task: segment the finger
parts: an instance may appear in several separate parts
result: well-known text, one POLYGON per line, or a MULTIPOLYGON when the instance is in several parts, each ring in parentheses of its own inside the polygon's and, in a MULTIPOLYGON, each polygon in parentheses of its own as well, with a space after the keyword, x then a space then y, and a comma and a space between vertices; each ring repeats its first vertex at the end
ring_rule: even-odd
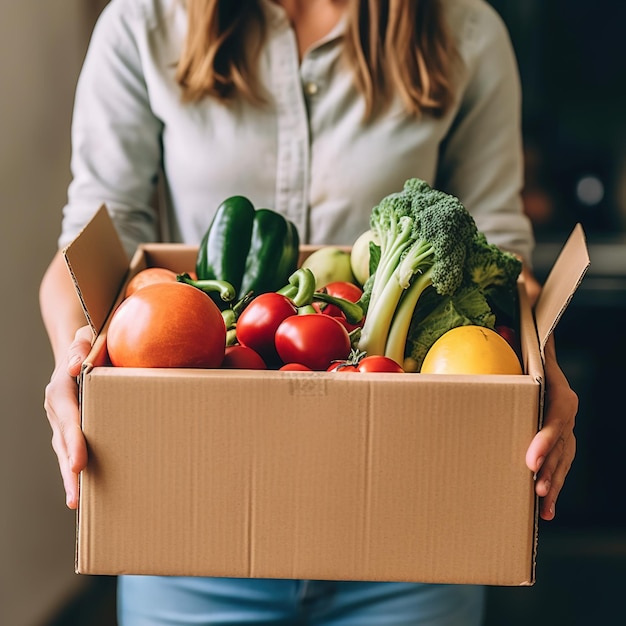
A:
POLYGON ((53 428, 52 447, 56 454, 64 488, 66 501, 67 506, 72 509, 76 508, 78 501, 78 473, 73 471, 70 459, 70 455, 61 431, 55 424, 53 428))
POLYGON ((564 442, 562 453, 556 466, 553 470, 548 466, 549 460, 546 463, 546 473, 541 475, 536 488, 537 495, 541 496, 540 515, 544 520, 552 520, 556 515, 555 509, 558 498, 565 482, 566 477, 571 467, 576 451, 576 438, 573 436, 564 442))
POLYGON ((83 434, 80 427, 77 397, 77 388, 75 379, 61 371, 56 371, 46 389, 44 407, 53 433, 52 438, 52 446, 57 456, 66 494, 66 502, 70 508, 76 508, 78 495, 78 475, 87 464, 87 449, 83 434))
MULTIPOLYGON (((526 454, 526 463, 529 469, 535 473, 536 480, 541 472, 545 472, 546 461, 554 449, 560 445, 565 439, 563 432, 565 424, 561 421, 554 420, 545 424, 542 428, 534 437, 530 444, 526 454)), ((552 461, 554 468, 556 462, 552 461)))
MULTIPOLYGON (((564 437, 561 437, 548 455, 540 470, 535 478, 536 482, 536 493, 541 497, 546 497, 555 484, 557 473, 560 467, 566 467, 568 470, 571 465, 571 460, 568 455, 572 447, 564 437)), ((562 474, 564 480, 564 474, 561 469, 562 474)), ((572 434, 571 439, 575 440, 572 434)))
POLYGON ((69 348, 67 358, 67 371, 70 376, 75 377, 79 375, 81 367, 91 348, 91 344, 93 337, 91 330, 89 326, 84 326, 77 330, 73 341, 69 348))
POLYGON ((530 470, 538 474, 543 466, 547 457, 562 438, 565 442, 572 436, 575 424, 575 418, 578 408, 578 396, 567 386, 560 389, 558 396, 558 400, 554 398, 546 404, 544 424, 541 429, 532 440, 526 454, 526 464, 530 470))

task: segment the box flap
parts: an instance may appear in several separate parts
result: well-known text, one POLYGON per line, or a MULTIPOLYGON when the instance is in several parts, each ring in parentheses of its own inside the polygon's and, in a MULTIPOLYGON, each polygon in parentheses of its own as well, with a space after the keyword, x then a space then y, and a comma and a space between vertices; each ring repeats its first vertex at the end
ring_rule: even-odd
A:
POLYGON ((535 316, 538 335, 542 356, 547 341, 557 324, 583 278, 589 266, 590 261, 584 233, 581 224, 577 224, 562 249, 545 282, 535 307, 535 316))
POLYGON ((102 205, 90 221, 73 241, 63 251, 64 258, 71 274, 87 320, 95 335, 100 331, 116 298, 129 266, 129 260, 105 205, 102 205))

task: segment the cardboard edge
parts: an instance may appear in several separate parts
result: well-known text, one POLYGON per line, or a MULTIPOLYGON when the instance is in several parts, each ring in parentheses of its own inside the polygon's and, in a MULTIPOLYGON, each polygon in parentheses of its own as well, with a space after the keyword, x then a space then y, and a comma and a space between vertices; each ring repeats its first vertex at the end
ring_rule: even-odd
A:
MULTIPOLYGON (((578 222, 563 246, 544 284, 538 299, 532 312, 541 363, 534 367, 532 373, 539 386, 538 419, 538 429, 542 428, 545 406, 545 374, 543 370, 545 359, 545 347, 552 334, 587 272, 590 262, 583 226, 578 222)), ((532 567, 532 579, 523 585, 528 586, 535 584, 539 536, 539 497, 535 494, 535 532, 532 567)))
POLYGON ((69 246, 61 250, 69 273, 86 320, 92 332, 92 342, 98 335, 98 330, 97 325, 91 315, 84 296, 79 286, 79 281, 74 269, 73 264, 68 257, 69 246))
POLYGON ((546 343, 553 332, 588 270, 590 263, 585 234, 579 222, 574 228, 561 250, 544 284, 535 306, 535 316, 541 356, 544 358, 546 343))
MULTIPOLYGON (((523 352, 526 374, 532 378, 537 384, 539 389, 537 421, 537 433, 541 427, 543 415, 544 377, 543 362, 539 353, 539 340, 535 320, 523 279, 519 279, 518 288, 520 303, 520 326, 524 337, 523 352)), ((535 493, 534 498, 533 523, 533 545, 530 558, 530 576, 527 580, 520 582, 518 586, 534 586, 536 579, 536 572, 539 535, 539 498, 535 493)))
POLYGON ((102 204, 74 240, 61 251, 73 282, 87 322, 96 336, 106 321, 128 271, 129 261, 106 205, 102 204))

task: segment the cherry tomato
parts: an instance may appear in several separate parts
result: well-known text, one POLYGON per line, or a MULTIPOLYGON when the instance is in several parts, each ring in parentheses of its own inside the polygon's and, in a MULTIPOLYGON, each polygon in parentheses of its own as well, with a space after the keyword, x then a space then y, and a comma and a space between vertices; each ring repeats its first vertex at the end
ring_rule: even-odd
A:
MULTIPOLYGON (((353 302, 357 302, 360 298, 362 294, 362 289, 354 283, 343 281, 336 281, 326 284, 324 289, 329 295, 353 302)), ((341 310, 336 306, 332 304, 327 304, 319 309, 324 313, 337 318, 346 328, 350 332, 356 328, 362 326, 364 320, 357 324, 349 324, 341 310)))
POLYGON ((381 355, 372 355, 364 357, 360 360, 357 366, 357 370, 360 372, 379 372, 404 373, 404 369, 394 360, 388 357, 381 355))
POLYGON ((257 352, 248 346, 240 345, 233 345, 226 347, 223 361, 221 367, 228 369, 245 369, 262 370, 267 369, 265 362, 257 352))
POLYGON ((216 368, 221 365, 225 352, 226 330, 224 320, 219 309, 207 294, 192 286, 177 282, 163 282, 145 286, 123 300, 112 316, 107 333, 107 347, 111 363, 115 366, 138 367, 183 367, 216 368))
POLYGON ((315 313, 296 315, 286 318, 278 327, 275 334, 275 343, 278 354, 284 363, 294 362, 306 365, 313 370, 326 370, 332 361, 346 359, 350 351, 350 338, 346 329, 338 320, 330 316, 315 313))
POLYGON ((311 368, 299 363, 288 363, 281 366, 278 370, 285 371, 312 371, 311 368))
POLYGON ((330 372, 349 373, 357 373, 358 371, 356 365, 349 363, 345 361, 338 361, 331 364, 326 370, 330 372))
POLYGON ((276 349, 274 339, 276 330, 285 318, 297 315, 297 309, 289 298, 274 292, 268 292, 257 296, 247 305, 237 319, 236 328, 237 339, 240 344, 250 347, 258 353, 270 368, 280 361, 276 349))

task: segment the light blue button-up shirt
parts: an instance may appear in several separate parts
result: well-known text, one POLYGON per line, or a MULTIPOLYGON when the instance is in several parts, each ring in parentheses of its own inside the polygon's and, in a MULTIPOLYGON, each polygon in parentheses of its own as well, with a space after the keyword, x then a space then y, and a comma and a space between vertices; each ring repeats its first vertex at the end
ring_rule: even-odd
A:
POLYGON ((268 19, 268 36, 258 58, 261 83, 267 92, 267 105, 259 107, 241 100, 228 107, 209 99, 193 104, 181 104, 181 92, 174 77, 188 22, 183 3, 176 0, 111 0, 96 25, 77 88, 72 131, 72 180, 59 245, 67 244, 103 202, 110 208, 129 254, 139 242, 165 239, 198 244, 220 202, 231 195, 247 195, 255 205, 279 211, 296 224, 302 241, 317 244, 350 244, 368 227, 371 210, 383 196, 401 189, 406 178, 419 177, 460 198, 490 241, 529 259, 533 240, 529 220, 523 215, 520 194, 523 176, 520 119, 519 75, 508 35, 497 13, 483 0, 444 0, 445 11, 462 57, 456 102, 442 119, 407 116, 399 99, 382 115, 364 124, 364 102, 340 56, 345 23, 341 22, 299 60, 296 38, 283 9, 269 0, 261 0, 268 19), (160 171, 164 171, 165 206, 160 215, 153 209, 156 183, 160 171))

